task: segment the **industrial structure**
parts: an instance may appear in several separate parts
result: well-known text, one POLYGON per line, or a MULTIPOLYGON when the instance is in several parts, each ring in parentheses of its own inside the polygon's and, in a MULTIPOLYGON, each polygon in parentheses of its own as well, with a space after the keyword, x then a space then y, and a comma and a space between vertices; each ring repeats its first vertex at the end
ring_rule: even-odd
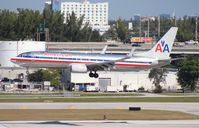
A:
POLYGON ((0 67, 3 68, 9 68, 18 67, 20 66, 16 65, 9 60, 12 57, 16 56, 21 53, 29 51, 45 51, 46 49, 46 44, 45 42, 35 41, 0 41, 0 67))
MULTIPOLYGON (((45 51, 46 49, 46 44, 45 42, 35 41, 0 41, 0 79, 3 81, 0 81, 0 90, 11 90, 20 88, 21 89, 25 89, 30 88, 28 89, 34 88, 37 86, 38 88, 38 84, 34 86, 33 84, 28 83, 26 78, 26 73, 27 69, 20 67, 10 61, 10 58, 16 56, 21 53, 31 51, 45 51), (19 79, 16 81, 10 81, 10 79, 19 79), (24 81, 22 81, 18 80, 20 79, 24 81)), ((35 71, 35 69, 29 69, 29 72, 31 72, 35 71)), ((39 85, 40 87, 42 86, 40 85, 39 85)))
MULTIPOLYGON (((139 72, 99 72, 100 76, 99 79, 92 79, 88 77, 88 74, 74 73, 72 73, 71 78, 71 82, 74 86, 74 90, 79 91, 98 91, 107 92, 105 91, 112 92, 121 92, 125 91, 126 92, 141 91, 152 92, 155 88, 152 81, 148 78, 149 71, 141 71, 139 72)), ((181 88, 177 82, 177 76, 175 71, 169 71, 168 75, 166 77, 166 82, 162 84, 163 89, 169 91, 176 91, 181 88)))

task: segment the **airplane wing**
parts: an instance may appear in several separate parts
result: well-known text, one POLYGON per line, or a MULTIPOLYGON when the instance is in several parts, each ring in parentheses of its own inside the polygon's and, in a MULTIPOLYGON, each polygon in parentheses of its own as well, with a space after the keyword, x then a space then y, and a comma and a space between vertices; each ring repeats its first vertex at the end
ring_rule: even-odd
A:
MULTIPOLYGON (((126 57, 116 60, 112 61, 104 62, 103 63, 89 64, 87 66, 88 70, 93 71, 99 71, 108 70, 113 68, 116 62, 120 62, 127 59, 131 58, 133 56, 135 49, 136 48, 132 48, 131 52, 129 54, 128 53, 126 57)), ((101 54, 105 54, 105 52, 107 48, 107 46, 105 46, 102 52, 101 53, 101 54)))
POLYGON ((122 61, 131 57, 127 56, 125 57, 117 60, 100 63, 90 64, 87 65, 88 70, 93 71, 99 71, 108 70, 114 67, 115 63, 118 62, 122 61))
MULTIPOLYGON (((133 56, 135 49, 136 48, 132 48, 131 52, 129 54, 128 53, 126 57, 116 60, 112 61, 105 62, 92 64, 88 64, 87 67, 89 71, 99 71, 108 70, 113 68, 116 62, 119 62, 124 60, 127 59, 131 58, 133 56)), ((99 54, 105 54, 106 51, 108 47, 108 45, 106 45, 103 49, 101 53, 99 54)))

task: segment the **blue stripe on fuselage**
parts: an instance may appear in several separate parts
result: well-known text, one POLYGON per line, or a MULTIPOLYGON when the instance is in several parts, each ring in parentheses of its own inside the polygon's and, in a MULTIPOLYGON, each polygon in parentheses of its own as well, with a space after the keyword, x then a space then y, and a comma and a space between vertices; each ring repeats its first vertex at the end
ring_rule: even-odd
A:
MULTIPOLYGON (((28 54, 23 54, 25 55, 21 58, 29 58, 46 59, 57 59, 69 61, 83 61, 96 62, 100 62, 100 63, 112 61, 121 59, 126 57, 126 55, 119 55, 105 54, 101 54, 85 53, 80 53, 64 52, 33 52, 28 52, 28 54), (64 56, 71 56, 69 57, 59 57, 63 55, 64 56), (53 56, 54 55, 56 56, 53 56)), ((152 62, 146 61, 138 61, 132 60, 126 59, 128 60, 120 61, 120 63, 139 64, 152 64, 152 62)))

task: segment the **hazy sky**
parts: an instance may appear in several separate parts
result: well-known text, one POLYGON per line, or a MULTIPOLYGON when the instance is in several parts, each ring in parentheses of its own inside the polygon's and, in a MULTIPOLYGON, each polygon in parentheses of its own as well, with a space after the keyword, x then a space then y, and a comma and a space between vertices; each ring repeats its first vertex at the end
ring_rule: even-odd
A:
MULTIPOLYGON (((109 19, 116 19, 120 17, 121 18, 129 19, 135 15, 135 14, 139 14, 143 15, 148 16, 163 14, 172 14, 174 9, 176 10, 176 14, 178 18, 179 17, 186 15, 199 15, 199 0, 108 0, 109 2, 109 19)), ((47 0, 0 0, 0 9, 6 9, 15 10, 18 8, 28 8, 36 10, 43 10, 44 6, 44 2, 47 0)), ((90 2, 108 1, 106 0, 90 0, 90 2)), ((75 1, 84 1, 82 0, 72 0, 75 1)), ((72 1, 70 0, 61 0, 64 1, 72 1)))

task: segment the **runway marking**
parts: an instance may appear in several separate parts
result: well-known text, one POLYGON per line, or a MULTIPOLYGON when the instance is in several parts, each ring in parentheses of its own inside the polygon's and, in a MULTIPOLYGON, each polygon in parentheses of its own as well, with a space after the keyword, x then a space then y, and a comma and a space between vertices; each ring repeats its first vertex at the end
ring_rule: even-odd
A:
POLYGON ((67 109, 77 109, 75 106, 71 105, 66 108, 67 109))
POLYGON ((19 108, 21 109, 31 109, 27 106, 23 106, 21 107, 19 108))
POLYGON ((4 125, 5 124, 0 124, 0 128, 10 128, 4 125))

